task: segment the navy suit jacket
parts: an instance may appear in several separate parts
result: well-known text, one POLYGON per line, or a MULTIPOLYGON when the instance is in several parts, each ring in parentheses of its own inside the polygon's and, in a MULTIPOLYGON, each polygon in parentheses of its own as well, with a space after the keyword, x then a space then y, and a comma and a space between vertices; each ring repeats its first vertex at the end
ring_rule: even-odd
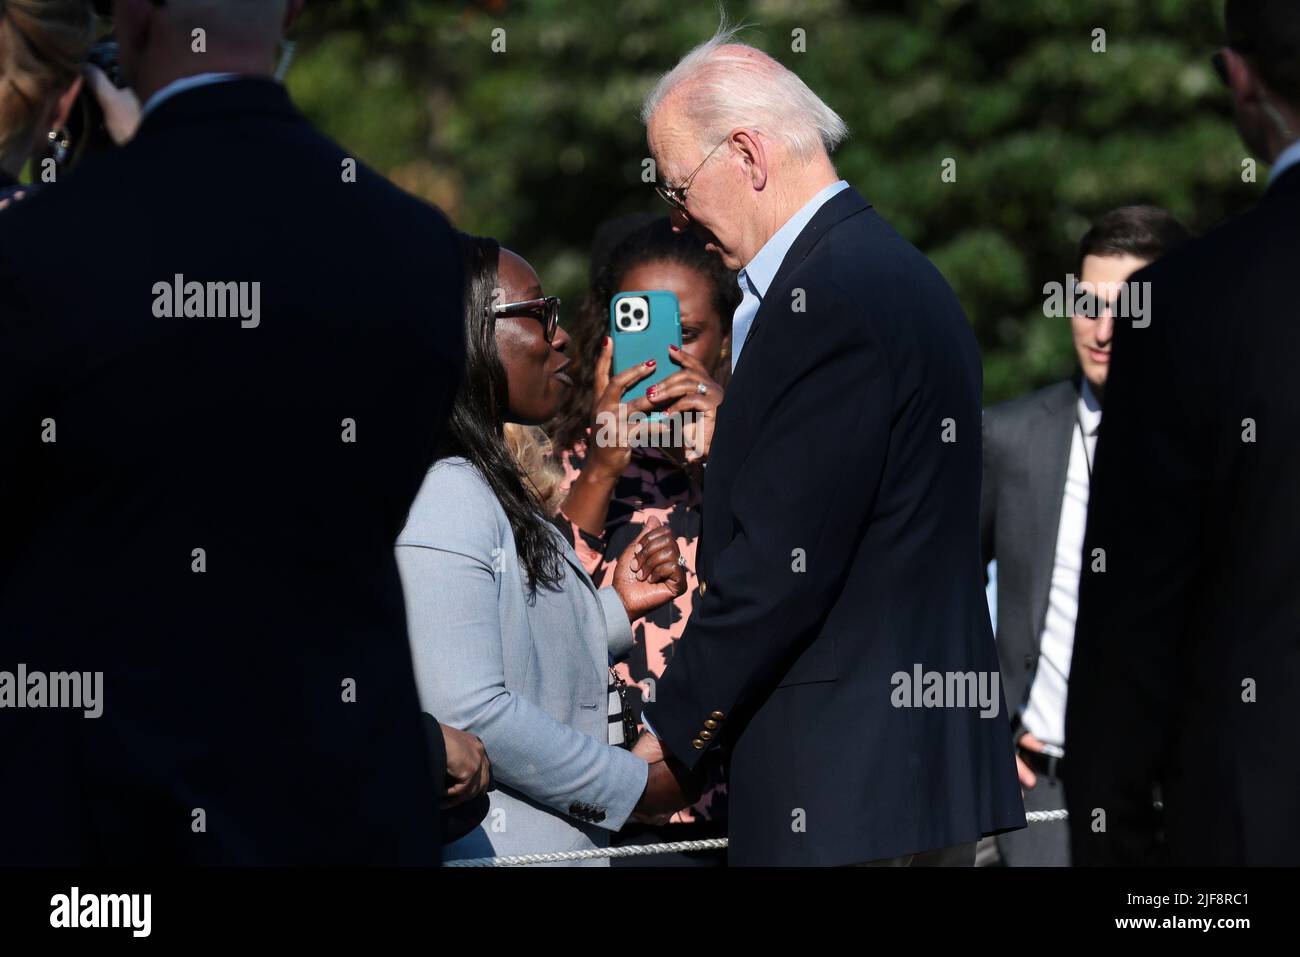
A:
POLYGON ((849 864, 950 846, 1025 824, 1001 689, 991 718, 974 707, 896 707, 903 686, 894 676, 924 671, 969 673, 991 690, 998 667, 983 586, 979 534, 982 370, 977 345, 960 305, 939 272, 849 188, 827 201, 795 241, 761 304, 720 411, 705 478, 703 532, 698 552, 702 596, 647 711, 666 747, 689 766, 720 741, 729 764, 730 861, 739 864, 849 864))
POLYGON ((0 630, 0 669, 103 671, 103 716, 85 720, 80 711, 0 710, 0 766, 19 770, 0 791, 0 864, 283 863, 437 863, 440 740, 424 740, 393 544, 440 440, 462 365, 461 269, 449 226, 439 213, 362 167, 354 183, 343 178, 345 152, 313 129, 273 81, 247 79, 192 89, 158 105, 133 140, 0 214, 0 630), (155 315, 155 285, 185 281, 260 283, 260 323, 246 329, 239 318, 165 318, 155 315))
POLYGON ((1300 636, 1300 442, 1300 401, 1294 380, 1300 363, 1300 329, 1294 306, 1296 265, 1300 260, 1300 169, 1291 168, 1274 181, 1257 207, 1134 274, 1130 283, 1150 283, 1145 326, 1117 319, 1093 474, 1066 721, 1072 849, 1075 865, 1300 866, 1300 636))

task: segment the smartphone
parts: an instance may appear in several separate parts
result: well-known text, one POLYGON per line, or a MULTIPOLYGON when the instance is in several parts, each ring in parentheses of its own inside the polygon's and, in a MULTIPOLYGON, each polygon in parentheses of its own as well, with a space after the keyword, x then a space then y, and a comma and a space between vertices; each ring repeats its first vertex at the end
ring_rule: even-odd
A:
MULTIPOLYGON (((669 345, 680 349, 682 343, 679 302, 674 292, 663 290, 622 292, 613 297, 610 304, 610 333, 613 343, 613 370, 615 374, 651 359, 656 359, 656 366, 652 374, 634 384, 622 398, 625 402, 645 396, 647 389, 679 371, 680 367, 670 359, 669 345)), ((652 420, 662 418, 662 413, 651 413, 652 420)))

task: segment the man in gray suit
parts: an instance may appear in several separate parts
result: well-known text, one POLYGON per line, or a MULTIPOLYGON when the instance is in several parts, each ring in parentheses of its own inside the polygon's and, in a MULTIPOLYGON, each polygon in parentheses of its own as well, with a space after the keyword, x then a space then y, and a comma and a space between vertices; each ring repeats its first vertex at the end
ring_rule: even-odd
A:
MULTIPOLYGON (((1067 276, 1063 296, 1050 297, 1070 308, 1074 343, 1080 368, 1074 377, 985 411, 981 535, 984 562, 997 561, 997 644, 1005 693, 1017 747, 1017 764, 1027 812, 1064 808, 1064 718, 1075 625, 1092 462, 1101 415, 1115 318, 1146 307, 1138 297, 1117 298, 1120 287, 1130 275, 1191 235, 1165 210, 1149 206, 1128 206, 1111 211, 1098 220, 1080 241, 1078 282, 1067 276)), ((1069 866, 1068 824, 1060 820, 998 835, 996 844, 1004 862, 1013 866, 1069 866)))

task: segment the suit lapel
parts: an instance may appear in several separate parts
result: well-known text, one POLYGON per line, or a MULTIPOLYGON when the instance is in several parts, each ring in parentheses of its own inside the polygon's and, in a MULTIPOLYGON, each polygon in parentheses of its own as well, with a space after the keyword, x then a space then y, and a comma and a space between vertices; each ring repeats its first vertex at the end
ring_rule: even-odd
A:
POLYGON ((832 227, 848 217, 870 207, 869 203, 851 186, 833 196, 821 207, 796 238, 780 265, 759 306, 744 341, 736 367, 737 371, 743 365, 745 353, 756 338, 757 332, 768 312, 781 307, 774 304, 779 299, 790 274, 806 257, 816 244, 832 227))
POLYGON ((1031 565, 1032 624, 1034 631, 1030 637, 1033 648, 1039 646, 1050 594, 1060 517, 1075 422, 1074 404, 1077 400, 1077 392, 1068 382, 1043 398, 1044 423, 1039 433, 1040 439, 1033 451, 1034 471, 1031 483, 1035 529, 1036 556, 1031 565))

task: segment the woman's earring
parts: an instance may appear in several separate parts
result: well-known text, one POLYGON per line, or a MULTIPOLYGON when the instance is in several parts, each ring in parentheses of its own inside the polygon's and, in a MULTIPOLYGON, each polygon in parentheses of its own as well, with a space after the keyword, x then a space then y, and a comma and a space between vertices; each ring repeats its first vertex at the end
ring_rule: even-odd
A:
POLYGON ((50 150, 57 165, 61 166, 65 161, 71 146, 70 134, 65 128, 61 130, 49 130, 48 137, 50 150))

